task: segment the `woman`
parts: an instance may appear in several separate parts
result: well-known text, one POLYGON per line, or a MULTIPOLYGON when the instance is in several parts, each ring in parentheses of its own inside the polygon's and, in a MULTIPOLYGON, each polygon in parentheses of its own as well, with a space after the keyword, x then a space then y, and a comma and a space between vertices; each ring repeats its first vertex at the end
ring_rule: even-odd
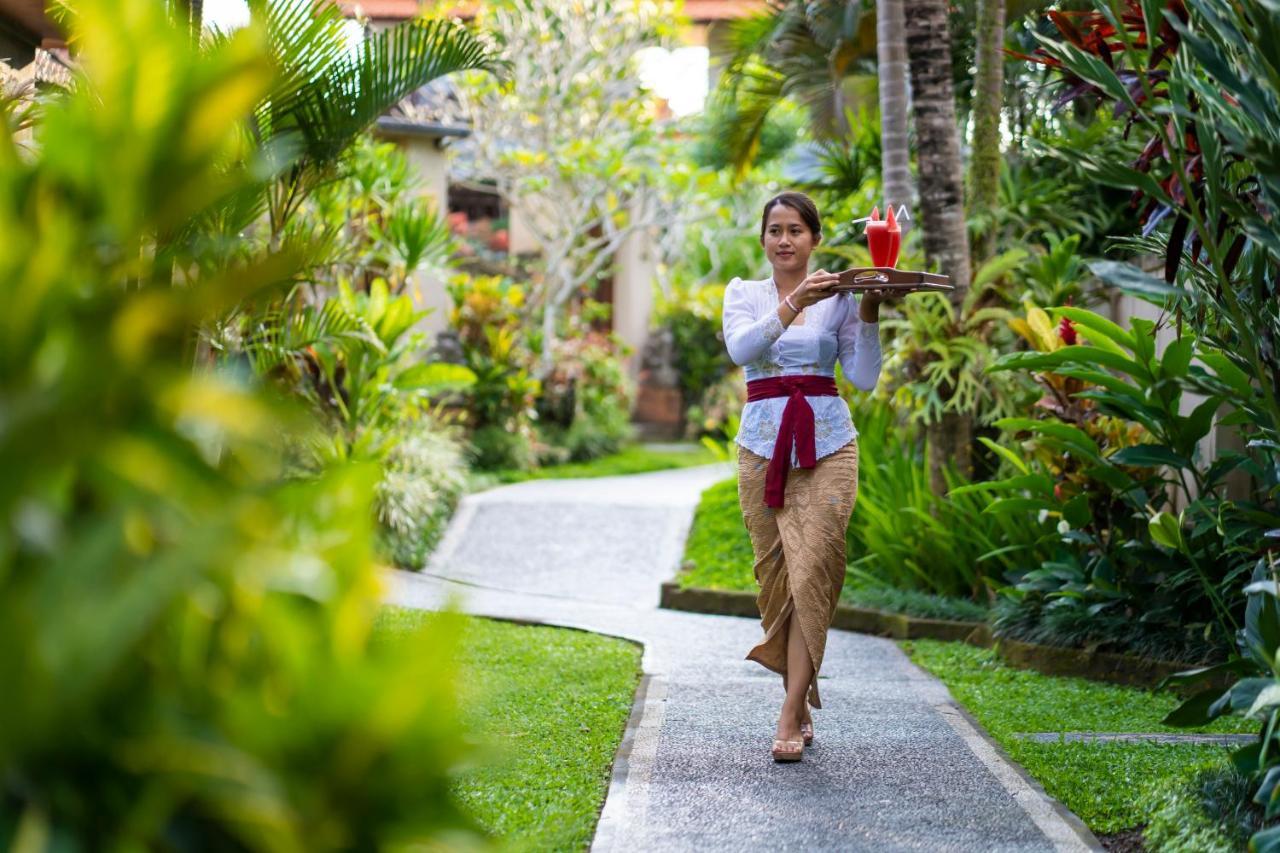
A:
POLYGON ((823 270, 808 273, 809 257, 822 238, 820 217, 814 203, 802 193, 787 192, 774 197, 764 206, 760 240, 774 272, 769 280, 733 280, 726 288, 723 317, 724 336, 731 360, 744 367, 749 392, 737 439, 740 502, 752 543, 764 638, 746 657, 782 675, 785 695, 772 748, 775 761, 798 761, 814 735, 808 706, 821 708, 817 677, 845 573, 845 533, 857 494, 857 438, 847 405, 837 394, 833 368, 838 358, 846 377, 862 391, 875 388, 881 367, 878 315, 882 294, 874 291, 858 298, 829 290, 839 277, 823 270))

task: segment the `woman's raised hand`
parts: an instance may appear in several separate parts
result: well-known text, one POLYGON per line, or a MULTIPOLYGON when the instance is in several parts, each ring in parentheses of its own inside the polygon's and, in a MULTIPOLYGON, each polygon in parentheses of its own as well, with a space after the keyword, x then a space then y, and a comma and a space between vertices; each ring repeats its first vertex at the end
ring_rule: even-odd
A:
POLYGON ((796 289, 793 295, 793 300, 799 304, 803 309, 835 295, 835 293, 829 289, 839 281, 839 275, 820 269, 809 274, 796 289))

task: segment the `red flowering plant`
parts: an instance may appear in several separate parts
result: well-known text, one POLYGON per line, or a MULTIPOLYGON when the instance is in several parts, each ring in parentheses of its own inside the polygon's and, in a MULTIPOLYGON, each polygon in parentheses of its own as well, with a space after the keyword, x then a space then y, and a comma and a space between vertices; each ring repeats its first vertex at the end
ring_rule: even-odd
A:
MULTIPOLYGON (((1149 434, 1140 423, 1100 411, 1096 400, 1087 394, 1100 388, 1096 382, 1081 377, 1042 369, 1031 374, 1044 393, 1034 407, 1057 421, 1080 429, 1096 442, 1102 455, 1151 440, 1149 434)), ((1025 318, 1013 318, 1009 325, 1038 353, 1052 353, 1090 343, 1068 315, 1060 315, 1056 327, 1047 311, 1028 303, 1025 318)), ((1035 457, 1054 478, 1053 495, 1060 502, 1090 491, 1099 492, 1100 483, 1091 483, 1086 459, 1057 447, 1039 444, 1035 449, 1035 457)), ((1141 476, 1137 468, 1126 472, 1131 476, 1141 476)))

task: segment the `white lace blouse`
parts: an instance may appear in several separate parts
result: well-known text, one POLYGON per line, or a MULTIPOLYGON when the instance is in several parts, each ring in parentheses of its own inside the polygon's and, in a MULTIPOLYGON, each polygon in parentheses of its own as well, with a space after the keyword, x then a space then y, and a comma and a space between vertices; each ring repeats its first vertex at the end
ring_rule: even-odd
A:
MULTIPOLYGON (((845 376, 860 390, 873 390, 878 381, 882 358, 878 323, 865 323, 860 319, 857 299, 849 292, 826 299, 805 309, 803 325, 792 324, 785 329, 776 312, 780 300, 773 279, 749 280, 734 278, 725 291, 723 314, 723 333, 731 360, 745 369, 746 380, 800 374, 834 377, 835 360, 839 359, 845 376)), ((787 397, 779 397, 746 402, 736 442, 759 456, 771 459, 787 397)), ((841 448, 857 435, 847 404, 841 397, 806 396, 815 418, 816 457, 821 458, 841 448)), ((797 464, 794 449, 792 463, 797 464)))

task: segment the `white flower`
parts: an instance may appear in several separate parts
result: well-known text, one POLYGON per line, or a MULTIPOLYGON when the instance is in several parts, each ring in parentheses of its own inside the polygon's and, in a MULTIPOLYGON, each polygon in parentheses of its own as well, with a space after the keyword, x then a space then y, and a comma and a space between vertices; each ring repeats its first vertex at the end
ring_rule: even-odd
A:
POLYGON ((1071 529, 1071 525, 1064 519, 1057 524, 1057 529, 1060 534, 1065 536, 1071 529))
POLYGON ((1038 522, 1042 524, 1045 522, 1049 515, 1049 511, 1046 509, 1041 509, 1038 514, 1038 522))

